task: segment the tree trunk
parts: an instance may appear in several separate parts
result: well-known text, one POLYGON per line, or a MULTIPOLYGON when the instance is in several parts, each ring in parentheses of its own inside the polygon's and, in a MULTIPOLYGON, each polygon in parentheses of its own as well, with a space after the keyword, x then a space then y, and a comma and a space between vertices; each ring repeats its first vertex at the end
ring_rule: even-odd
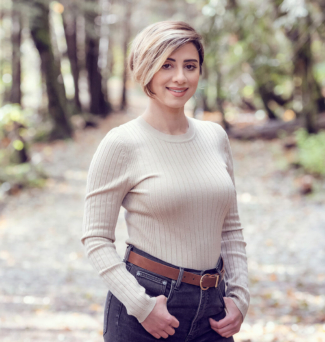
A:
POLYGON ((302 113, 304 117, 305 127, 309 133, 315 133, 318 131, 316 123, 317 123, 318 105, 317 101, 319 96, 316 85, 317 83, 313 74, 313 61, 311 47, 311 37, 307 27, 311 25, 311 19, 309 14, 301 25, 302 29, 295 29, 291 32, 287 32, 287 35, 293 44, 294 50, 294 57, 293 61, 294 65, 294 75, 301 79, 302 107, 302 113))
POLYGON ((114 61, 113 48, 115 43, 114 39, 115 37, 114 33, 115 30, 111 28, 109 30, 109 42, 107 56, 107 69, 109 77, 112 75, 113 75, 114 65, 114 61))
POLYGON ((11 35, 12 51, 12 84, 10 96, 10 103, 16 103, 21 104, 21 56, 20 52, 21 40, 22 20, 20 11, 19 6, 19 0, 12 0, 12 31, 11 35))
POLYGON ((317 99, 318 111, 321 112, 325 111, 325 97, 323 97, 321 87, 318 82, 314 85, 316 86, 317 99))
POLYGON ((49 139, 62 139, 72 137, 72 129, 68 117, 69 117, 67 101, 65 95, 65 91, 59 63, 55 59, 51 45, 49 21, 49 2, 42 0, 30 0, 31 4, 33 7, 33 13, 30 18, 30 28, 32 37, 41 59, 41 70, 45 79, 48 99, 48 108, 50 116, 53 122, 53 128, 49 139))
POLYGON ((98 65, 102 76, 102 90, 104 94, 104 98, 108 105, 108 112, 111 112, 113 110, 111 104, 109 100, 109 91, 108 82, 111 74, 108 65, 108 56, 110 43, 110 28, 109 23, 107 19, 109 17, 109 13, 111 6, 110 0, 101 0, 101 7, 100 11, 102 15, 101 22, 100 44, 98 65))
POLYGON ((74 82, 74 87, 75 91, 74 98, 75 112, 82 112, 79 96, 79 66, 77 52, 78 52, 77 37, 77 17, 76 10, 75 6, 71 5, 66 5, 66 9, 63 13, 63 22, 66 40, 67 46, 67 52, 71 67, 71 70, 74 82))
POLYGON ((127 106, 126 91, 127 74, 128 70, 127 65, 127 53, 128 43, 130 38, 131 22, 132 2, 127 0, 124 0, 125 8, 126 6, 126 11, 124 17, 124 24, 123 22, 124 30, 123 53, 124 59, 124 63, 122 82, 122 94, 121 99, 120 110, 124 110, 127 106))
POLYGON ((267 85, 265 84, 259 84, 258 86, 258 90, 265 108, 269 119, 271 120, 275 120, 279 119, 277 117, 271 109, 268 104, 271 99, 272 101, 272 97, 270 95, 271 93, 272 92, 267 89, 267 85))
MULTIPOLYGON (((281 132, 285 132, 289 135, 292 135, 296 130, 305 126, 303 118, 297 118, 297 119, 285 122, 277 120, 268 121, 263 124, 259 124, 257 125, 253 124, 242 128, 234 127, 234 125, 228 133, 229 137, 241 140, 250 140, 263 139, 267 140, 272 139, 278 139, 281 132)), ((325 115, 318 115, 317 122, 317 127, 324 129, 325 127, 325 115)))
MULTIPOLYGON (((268 103, 271 99, 271 92, 273 95, 273 89, 268 89, 267 85, 264 84, 263 75, 261 75, 256 71, 254 67, 252 67, 253 72, 253 76, 256 81, 258 87, 257 89, 263 103, 265 109, 270 120, 274 120, 278 119, 274 113, 269 107, 268 103)), ((236 0, 229 0, 229 8, 234 12, 234 16, 239 24, 238 28, 235 32, 239 39, 245 41, 248 33, 245 29, 240 23, 241 23, 239 15, 240 15, 240 6, 236 0)), ((251 60, 246 61, 251 65, 251 60)))
POLYGON ((217 65, 218 70, 217 71, 217 86, 216 84, 217 90, 217 99, 216 97, 217 107, 220 112, 221 112, 222 116, 222 123, 226 131, 228 132, 231 127, 231 125, 227 122, 225 118, 225 114, 223 106, 224 97, 222 93, 222 75, 220 69, 220 65, 217 65))
MULTIPOLYGON (((286 35, 291 42, 293 47, 293 55, 294 75, 296 79, 301 80, 301 85, 295 86, 295 92, 302 97, 302 107, 301 114, 303 115, 305 123, 305 127, 309 133, 315 133, 318 131, 317 124, 318 107, 322 105, 320 99, 322 95, 313 74, 313 60, 311 48, 311 36, 312 22, 310 12, 305 18, 299 18, 299 24, 297 24, 291 29, 286 31, 286 35)), ((280 11, 279 7, 283 1, 273 1, 278 16, 282 15, 280 11)))
POLYGON ((86 67, 88 75, 88 79, 90 96, 90 107, 89 109, 91 113, 103 116, 104 118, 108 113, 110 109, 108 104, 105 99, 104 92, 103 94, 102 77, 98 66, 99 52, 99 24, 95 25, 95 20, 98 15, 98 3, 91 0, 85 0, 86 7, 85 11, 86 29, 86 67))
MULTIPOLYGON (((317 28, 317 31, 321 40, 325 43, 325 24, 324 26, 325 18, 325 0, 320 0, 318 1, 318 5, 320 8, 320 12, 322 15, 322 21, 323 25, 319 25, 317 28)), ((318 98, 317 99, 318 111, 321 112, 325 111, 325 96, 323 96, 320 84, 316 82, 316 90, 318 98)))
POLYGON ((211 111, 211 110, 208 104, 207 97, 206 92, 207 94, 208 76, 208 70, 205 62, 202 66, 203 70, 203 77, 204 83, 206 86, 200 94, 201 94, 202 107, 203 111, 211 111))

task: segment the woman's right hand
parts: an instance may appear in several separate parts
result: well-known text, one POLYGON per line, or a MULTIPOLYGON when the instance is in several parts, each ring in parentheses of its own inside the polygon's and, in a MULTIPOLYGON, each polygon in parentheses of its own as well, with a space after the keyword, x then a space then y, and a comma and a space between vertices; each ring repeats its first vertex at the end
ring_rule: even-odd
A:
POLYGON ((175 335, 175 328, 179 327, 179 321, 167 311, 167 299, 164 295, 160 295, 156 297, 156 303, 153 310, 150 313, 145 320, 141 323, 145 330, 155 337, 155 338, 160 339, 161 337, 166 338, 170 335, 175 335))

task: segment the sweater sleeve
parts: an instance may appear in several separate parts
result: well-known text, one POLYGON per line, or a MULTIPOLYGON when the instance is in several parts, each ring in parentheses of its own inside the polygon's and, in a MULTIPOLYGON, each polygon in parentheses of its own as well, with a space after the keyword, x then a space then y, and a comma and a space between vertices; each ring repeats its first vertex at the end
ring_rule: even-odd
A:
POLYGON ((226 286, 227 284, 226 296, 232 298, 237 307, 241 312, 244 320, 248 309, 250 298, 248 286, 248 273, 246 251, 245 252, 246 243, 244 240, 241 223, 238 212, 236 191, 234 175, 232 154, 228 137, 225 131, 225 150, 227 161, 227 169, 233 183, 235 191, 232 202, 223 224, 221 246, 221 252, 225 265, 226 272, 225 276, 226 286))
POLYGON ((115 230, 120 208, 123 200, 125 196, 132 187, 130 179, 129 154, 127 152, 125 144, 117 132, 118 127, 110 130, 102 140, 99 145, 92 159, 88 172, 85 201, 83 223, 83 234, 81 240, 85 247, 87 255, 91 263, 114 296, 124 304, 127 310, 128 314, 135 316, 141 324, 144 321, 156 304, 156 298, 148 296, 145 292, 145 288, 139 285, 135 277, 126 269, 126 265, 117 253, 115 245, 115 230))

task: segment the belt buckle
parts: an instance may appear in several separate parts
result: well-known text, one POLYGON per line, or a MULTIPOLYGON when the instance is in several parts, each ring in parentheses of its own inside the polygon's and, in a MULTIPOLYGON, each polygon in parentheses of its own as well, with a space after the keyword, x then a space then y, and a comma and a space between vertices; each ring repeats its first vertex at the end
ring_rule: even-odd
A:
MULTIPOLYGON (((200 286, 202 290, 206 290, 210 287, 205 287, 205 289, 202 285, 203 278, 206 276, 211 276, 211 274, 205 274, 201 277, 200 282, 200 286)), ((218 286, 219 278, 219 274, 215 275, 212 275, 216 277, 216 281, 215 286, 216 287, 218 286)))
POLYGON ((219 284, 219 277, 220 277, 218 273, 216 276, 215 274, 216 278, 215 288, 217 288, 219 284))

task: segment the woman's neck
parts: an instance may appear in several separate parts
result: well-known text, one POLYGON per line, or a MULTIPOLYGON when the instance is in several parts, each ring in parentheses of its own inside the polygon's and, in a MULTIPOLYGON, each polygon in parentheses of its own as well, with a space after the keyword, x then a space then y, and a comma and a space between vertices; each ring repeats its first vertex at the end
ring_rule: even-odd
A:
POLYGON ((164 133, 173 135, 178 134, 183 134, 187 132, 188 128, 188 123, 184 111, 184 107, 176 108, 172 108, 167 106, 161 105, 157 105, 154 101, 150 101, 145 111, 141 116, 148 123, 156 129, 164 133))

